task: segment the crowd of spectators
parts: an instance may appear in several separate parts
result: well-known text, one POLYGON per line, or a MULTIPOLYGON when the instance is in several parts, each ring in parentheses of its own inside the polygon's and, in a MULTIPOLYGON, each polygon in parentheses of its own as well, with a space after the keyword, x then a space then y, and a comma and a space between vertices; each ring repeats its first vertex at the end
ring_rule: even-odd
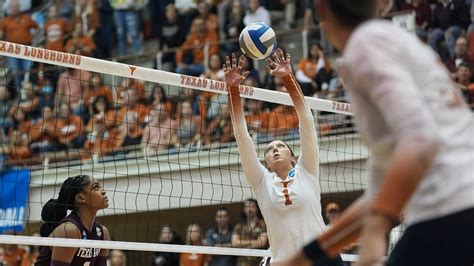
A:
MULTIPOLYGON (((67 155, 67 159, 92 159, 96 156, 105 156, 128 153, 130 147, 140 147, 147 154, 155 154, 165 149, 193 148, 206 145, 234 142, 229 115, 226 95, 196 91, 182 88, 177 91, 166 86, 125 78, 107 82, 104 75, 83 70, 61 68, 8 57, 11 74, 7 84, 0 86, 0 121, 2 129, 3 152, 11 160, 41 158, 49 154, 73 150, 79 152, 76 157, 67 155)), ((39 29, 44 29, 46 47, 54 50, 99 57, 107 56, 100 51, 110 51, 109 43, 102 40, 104 27, 116 28, 119 55, 127 53, 127 43, 131 44, 134 54, 143 51, 142 40, 147 33, 156 37, 161 49, 176 48, 175 52, 166 54, 163 59, 175 72, 222 81, 224 76, 221 68, 224 56, 229 52, 237 50, 236 43, 227 43, 219 48, 217 41, 236 37, 244 26, 253 21, 265 21, 281 28, 295 25, 296 3, 308 11, 312 11, 311 0, 302 2, 287 0, 276 1, 242 0, 202 1, 123 1, 66 0, 50 2, 44 20, 33 20, 24 1, 10 0, 4 5, 8 15, 0 23, 0 28, 5 40, 26 44, 32 44, 32 34, 39 29), (163 18, 158 22, 146 24, 148 11, 151 18, 163 18), (210 42, 208 62, 202 45, 210 42)), ((465 0, 445 0, 431 1, 421 0, 403 1, 397 1, 393 11, 413 10, 416 14, 416 35, 436 51, 450 72, 453 80, 469 104, 474 108, 474 90, 472 70, 474 59, 474 28, 471 21, 474 8, 465 0)), ((310 42, 308 54, 293 60, 296 76, 306 96, 335 99, 344 94, 337 71, 340 67, 330 56, 331 48, 325 46, 324 36, 319 36, 320 42, 310 42)), ((246 99, 245 104, 249 129, 256 138, 279 137, 297 133, 298 120, 292 107, 246 99)), ((271 77, 255 69, 251 59, 246 59, 243 69, 251 72, 244 84, 285 92, 280 79, 271 77)), ((305 16, 306 27, 317 22, 317 16, 310 19, 305 16)), ((305 12, 311 16, 315 12, 305 12)))

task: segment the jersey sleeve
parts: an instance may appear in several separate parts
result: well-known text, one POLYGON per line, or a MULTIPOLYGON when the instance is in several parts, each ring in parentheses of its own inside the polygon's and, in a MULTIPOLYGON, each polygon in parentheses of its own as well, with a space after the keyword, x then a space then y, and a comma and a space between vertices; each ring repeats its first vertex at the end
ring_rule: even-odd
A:
POLYGON ((319 174, 319 149, 314 121, 311 111, 305 100, 302 92, 293 74, 291 74, 283 78, 283 82, 289 93, 292 100, 299 119, 299 127, 301 142, 301 153, 298 160, 298 164, 300 165, 312 175, 318 178, 319 174))
POLYGON ((248 132, 241 101, 239 93, 239 88, 229 88, 229 107, 236 141, 237 141, 242 167, 246 178, 254 191, 257 192, 262 182, 262 178, 267 170, 263 166, 258 159, 254 144, 248 132))

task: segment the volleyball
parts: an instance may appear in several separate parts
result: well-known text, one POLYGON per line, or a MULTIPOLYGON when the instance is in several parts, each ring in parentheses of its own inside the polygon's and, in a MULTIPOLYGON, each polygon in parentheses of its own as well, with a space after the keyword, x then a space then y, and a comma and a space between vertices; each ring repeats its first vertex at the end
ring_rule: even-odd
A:
POLYGON ((258 23, 253 23, 245 27, 242 31, 239 37, 239 43, 241 51, 247 56, 253 59, 260 60, 266 58, 276 47, 276 36, 274 31, 271 27, 266 24, 261 22, 256 22, 258 23))

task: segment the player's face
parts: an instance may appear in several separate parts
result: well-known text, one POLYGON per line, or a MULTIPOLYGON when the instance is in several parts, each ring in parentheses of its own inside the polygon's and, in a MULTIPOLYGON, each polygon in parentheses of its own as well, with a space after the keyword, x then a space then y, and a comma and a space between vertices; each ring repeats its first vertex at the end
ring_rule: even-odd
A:
POLYGON ((272 142, 268 144, 265 150, 265 160, 270 170, 278 168, 277 167, 277 166, 284 165, 285 167, 291 165, 293 159, 294 159, 290 149, 289 148, 283 141, 278 140, 272 142))
POLYGON ((109 205, 109 201, 105 191, 103 189, 99 182, 94 178, 91 178, 91 182, 83 189, 82 195, 85 200, 85 201, 84 205, 96 210, 107 208, 109 205))

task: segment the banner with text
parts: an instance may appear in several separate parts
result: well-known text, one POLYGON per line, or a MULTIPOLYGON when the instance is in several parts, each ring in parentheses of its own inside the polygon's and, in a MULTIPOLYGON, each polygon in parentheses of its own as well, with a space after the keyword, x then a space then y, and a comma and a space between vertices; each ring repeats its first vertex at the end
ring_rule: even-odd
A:
POLYGON ((24 219, 30 178, 30 170, 11 170, 0 173, 0 233, 12 230, 19 232, 24 231, 25 217, 24 219))

